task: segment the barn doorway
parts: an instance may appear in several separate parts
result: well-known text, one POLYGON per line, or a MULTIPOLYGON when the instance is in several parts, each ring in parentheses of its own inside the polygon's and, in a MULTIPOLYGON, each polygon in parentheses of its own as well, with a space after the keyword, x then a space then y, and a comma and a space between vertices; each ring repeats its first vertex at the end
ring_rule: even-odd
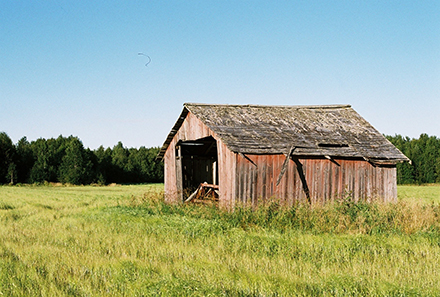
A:
POLYGON ((177 182, 182 184, 177 187, 182 189, 183 197, 184 202, 195 190, 197 190, 203 182, 210 185, 218 185, 218 169, 217 142, 212 136, 190 141, 182 141, 177 144, 176 149, 176 157, 180 160, 181 164, 180 169, 181 173, 176 173, 181 176, 181 181, 177 182))

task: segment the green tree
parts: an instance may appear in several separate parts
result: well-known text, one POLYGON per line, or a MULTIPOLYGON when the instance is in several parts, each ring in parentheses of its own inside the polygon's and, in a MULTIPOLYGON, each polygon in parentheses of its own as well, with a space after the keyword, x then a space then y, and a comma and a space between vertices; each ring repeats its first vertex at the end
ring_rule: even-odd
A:
POLYGON ((104 149, 105 148, 101 145, 98 149, 94 151, 94 153, 96 160, 96 181, 100 184, 106 184, 110 182, 112 182, 112 166, 113 168, 112 161, 112 151, 110 148, 104 149))
POLYGON ((16 178, 16 167, 15 163, 16 155, 16 151, 12 141, 9 137, 5 132, 0 132, 0 183, 4 184, 5 183, 13 183, 16 178))
POLYGON ((437 155, 435 165, 436 170, 437 174, 436 182, 440 182, 440 139, 438 139, 439 147, 439 149, 437 151, 437 155))
POLYGON ((49 157, 48 144, 44 138, 40 138, 35 141, 31 143, 31 148, 33 153, 33 157, 35 161, 31 169, 30 174, 30 183, 37 183, 47 181, 49 180, 49 157))
MULTIPOLYGON (((397 184, 411 184, 415 183, 415 170, 413 160, 411 164, 407 162, 397 164, 397 184)), ((400 135, 393 136, 387 136, 387 139, 392 143, 404 154, 412 161, 412 155, 410 151, 410 146, 411 140, 407 137, 403 137, 400 135)))
POLYGON ((128 175, 126 169, 127 168, 129 151, 123 146, 122 142, 119 141, 117 145, 113 147, 112 154, 112 171, 111 178, 112 182, 121 183, 125 183, 130 181, 128 177, 128 175))
POLYGON ((424 147, 422 155, 422 159, 421 170, 423 173, 423 183, 435 183, 440 172, 437 171, 436 165, 436 161, 438 157, 438 152, 440 148, 440 143, 438 139, 434 136, 429 137, 427 134, 422 134, 425 140, 424 147))
POLYGON ((440 139, 434 136, 429 136, 426 134, 421 134, 418 139, 412 139, 398 135, 392 137, 390 136, 386 137, 411 160, 412 164, 407 163, 397 164, 397 180, 399 184, 418 183, 416 184, 440 182, 440 139))
POLYGON ((16 146, 17 156, 17 181, 20 183, 25 183, 29 182, 30 173, 35 161, 33 155, 31 146, 26 137, 22 137, 18 142, 16 146))
POLYGON ((55 182, 59 181, 59 168, 63 158, 66 153, 66 148, 70 141, 78 138, 70 136, 66 138, 61 135, 56 139, 52 138, 48 139, 41 138, 31 143, 31 146, 35 162, 30 172, 30 182, 55 182))
POLYGON ((147 176, 147 180, 145 181, 152 182, 163 182, 164 176, 164 166, 163 162, 156 159, 157 156, 161 148, 157 147, 152 147, 154 148, 144 149, 146 154, 143 154, 142 162, 143 164, 142 169, 143 167, 143 171, 147 176))
POLYGON ((121 141, 111 149, 101 146, 96 150, 85 149, 80 139, 74 136, 53 138, 48 139, 40 138, 29 143, 26 137, 21 138, 15 146, 5 132, 1 132, 0 137, 0 183, 18 182, 22 183, 59 182, 75 184, 85 184, 93 182, 104 184, 113 182, 122 183, 132 183, 159 182, 163 181, 163 163, 155 159, 160 148, 125 148, 121 141))
POLYGON ((77 184, 75 185, 91 183, 92 163, 82 143, 79 139, 75 137, 76 138, 70 138, 60 165, 59 168, 59 176, 58 180, 64 183, 77 184))
POLYGON ((12 162, 11 162, 8 167, 7 174, 7 179, 11 185, 15 183, 17 180, 17 171, 16 164, 12 162))
POLYGON ((132 182, 138 183, 153 182, 163 182, 163 163, 155 159, 159 151, 159 148, 146 148, 142 146, 138 149, 133 148, 129 149, 129 153, 127 165, 125 169, 128 173, 132 182))

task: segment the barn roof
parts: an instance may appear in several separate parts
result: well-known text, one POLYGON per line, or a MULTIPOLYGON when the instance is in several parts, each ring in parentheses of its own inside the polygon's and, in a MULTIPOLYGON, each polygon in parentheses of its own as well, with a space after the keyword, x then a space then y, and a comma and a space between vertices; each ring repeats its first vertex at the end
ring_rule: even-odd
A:
POLYGON ((182 113, 167 138, 158 156, 159 158, 163 157, 168 146, 189 112, 196 116, 218 136, 232 152, 247 154, 287 154, 292 151, 292 155, 305 156, 348 157, 362 158, 375 163, 395 163, 410 160, 403 154, 349 105, 284 106, 244 105, 230 105, 185 103, 182 113))

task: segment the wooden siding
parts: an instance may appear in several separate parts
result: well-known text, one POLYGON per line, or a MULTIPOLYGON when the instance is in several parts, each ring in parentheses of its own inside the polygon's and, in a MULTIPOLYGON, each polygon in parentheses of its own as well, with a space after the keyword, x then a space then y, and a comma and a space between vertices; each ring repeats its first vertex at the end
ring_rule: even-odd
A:
POLYGON ((218 158, 218 162, 219 166, 218 170, 219 178, 219 198, 220 208, 233 209, 235 205, 235 197, 237 196, 236 187, 238 182, 236 179, 236 154, 230 151, 224 143, 220 141, 217 142, 218 158))
MULTIPOLYGON (((350 195, 355 201, 376 199, 386 202, 397 201, 396 167, 378 167, 362 160, 354 160, 336 159, 332 161, 325 159, 297 159, 301 164, 310 198, 312 203, 321 203, 350 195)), ((277 179, 281 171, 285 155, 246 155, 246 157, 236 154, 237 170, 236 200, 242 203, 256 205, 259 201, 271 198, 279 199, 281 203, 290 206, 296 202, 308 200, 297 166, 293 160, 289 161, 288 166, 279 184, 276 185, 277 179)))
POLYGON ((196 140, 210 136, 217 140, 218 160, 218 172, 220 197, 220 206, 227 208, 232 208, 234 204, 235 190, 234 186, 235 182, 235 154, 230 151, 220 140, 219 142, 217 135, 213 132, 196 117, 192 113, 188 113, 181 126, 173 138, 164 155, 165 169, 164 175, 165 191, 165 201, 171 203, 177 203, 182 202, 182 188, 178 188, 178 176, 175 169, 178 168, 178 159, 176 159, 176 144, 180 141, 196 140))
POLYGON ((165 170, 165 198, 168 203, 182 203, 182 186, 182 177, 178 173, 181 159, 176 158, 176 144, 180 141, 195 140, 211 136, 217 141, 219 199, 221 208, 233 209, 237 203, 247 203, 255 205, 261 200, 272 198, 279 199, 283 204, 291 205, 299 201, 306 201, 310 199, 312 203, 319 203, 350 195, 356 200, 365 199, 377 199, 387 202, 397 200, 396 172, 395 166, 384 167, 374 166, 364 160, 342 159, 336 159, 330 160, 322 158, 299 157, 298 161, 289 160, 286 170, 279 184, 276 183, 286 157, 282 154, 242 154, 232 152, 222 140, 195 115, 190 112, 185 115, 180 127, 170 142, 164 154, 165 170), (303 183, 301 176, 307 182, 303 183), (303 169, 300 175, 299 168, 303 169))
POLYGON ((176 175, 176 167, 175 148, 174 144, 169 146, 164 156, 164 183, 165 197, 165 201, 169 203, 174 203, 179 201, 179 195, 181 195, 181 192, 177 190, 176 175))

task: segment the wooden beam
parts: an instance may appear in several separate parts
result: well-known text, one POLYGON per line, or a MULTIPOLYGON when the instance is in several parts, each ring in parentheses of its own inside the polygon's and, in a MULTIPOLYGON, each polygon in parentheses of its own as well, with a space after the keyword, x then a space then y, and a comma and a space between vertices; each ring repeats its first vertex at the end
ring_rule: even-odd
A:
POLYGON ((206 183, 201 183, 197 189, 183 202, 189 202, 195 198, 197 198, 201 195, 207 196, 210 192, 214 191, 217 195, 218 197, 218 192, 219 186, 217 185, 209 184, 205 182, 206 183), (204 192, 207 188, 208 190, 205 194, 204 192))
POLYGON ((183 181, 182 162, 181 147, 176 145, 177 155, 175 158, 176 181, 176 183, 177 195, 179 199, 179 201, 183 201, 183 181))
POLYGON ((200 185, 188 198, 184 201, 185 203, 191 201, 198 193, 200 189, 200 185))
POLYGON ((238 153, 239 155, 246 159, 250 162, 256 167, 258 167, 256 163, 247 156, 246 155, 242 153, 238 153))
POLYGON ((288 154, 287 154, 282 166, 282 168, 277 180, 276 185, 277 186, 278 186, 288 166, 289 161, 292 154, 296 147, 297 146, 292 146, 290 149, 288 154))
POLYGON ((325 158, 329 160, 333 163, 337 165, 338 166, 340 166, 340 164, 334 160, 331 156, 326 155, 325 158))
POLYGON ((305 176, 303 168, 303 166, 297 158, 293 158, 294 163, 295 162, 297 169, 299 175, 302 183, 303 189, 309 204, 311 204, 311 199, 310 192, 305 176))

